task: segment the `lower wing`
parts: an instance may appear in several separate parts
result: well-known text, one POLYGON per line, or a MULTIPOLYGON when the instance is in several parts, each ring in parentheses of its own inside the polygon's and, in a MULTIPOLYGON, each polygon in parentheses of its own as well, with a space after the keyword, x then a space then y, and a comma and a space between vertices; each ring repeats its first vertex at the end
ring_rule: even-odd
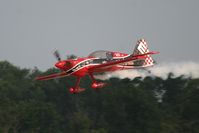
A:
POLYGON ((70 75, 71 74, 67 74, 64 70, 63 72, 53 74, 44 76, 40 76, 35 78, 37 80, 48 80, 52 79, 65 77, 70 75))

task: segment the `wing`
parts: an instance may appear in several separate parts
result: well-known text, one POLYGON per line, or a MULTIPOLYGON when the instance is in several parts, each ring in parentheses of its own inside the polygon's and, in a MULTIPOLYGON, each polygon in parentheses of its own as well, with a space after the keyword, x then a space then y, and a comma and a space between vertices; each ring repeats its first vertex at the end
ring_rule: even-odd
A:
POLYGON ((131 55, 130 57, 123 59, 115 61, 111 61, 103 64, 97 65, 89 69, 89 70, 93 71, 91 70, 102 68, 111 66, 116 65, 122 63, 128 62, 133 60, 144 59, 146 58, 146 55, 157 54, 160 52, 148 52, 148 53, 137 55, 131 55))
POLYGON ((71 75, 69 74, 68 74, 64 71, 62 72, 53 74, 44 76, 40 76, 35 78, 37 80, 48 80, 58 78, 60 78, 71 75))

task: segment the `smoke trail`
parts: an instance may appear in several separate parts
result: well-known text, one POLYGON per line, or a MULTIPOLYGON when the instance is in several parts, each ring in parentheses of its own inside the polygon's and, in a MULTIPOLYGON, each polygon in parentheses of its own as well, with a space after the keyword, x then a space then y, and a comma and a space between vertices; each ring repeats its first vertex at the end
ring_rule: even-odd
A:
POLYGON ((154 66, 148 69, 146 69, 150 71, 150 73, 144 70, 138 70, 134 69, 128 70, 119 71, 107 73, 103 75, 96 75, 95 77, 98 79, 104 80, 108 79, 112 77, 115 77, 123 79, 126 78, 133 79, 136 77, 143 77, 143 78, 147 76, 157 76, 162 78, 165 79, 167 78, 169 73, 173 73, 175 77, 177 77, 183 75, 187 77, 195 78, 199 78, 199 63, 195 62, 180 62, 176 63, 169 62, 171 63, 162 63, 154 66))

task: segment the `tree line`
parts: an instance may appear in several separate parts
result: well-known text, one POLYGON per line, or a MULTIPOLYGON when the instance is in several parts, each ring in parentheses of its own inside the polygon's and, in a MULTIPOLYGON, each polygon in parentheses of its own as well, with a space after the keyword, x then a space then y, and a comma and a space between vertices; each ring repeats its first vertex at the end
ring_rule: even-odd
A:
POLYGON ((47 81, 35 81, 34 78, 41 74, 48 74, 58 72, 58 70, 52 68, 44 72, 37 70, 24 69, 17 67, 6 61, 0 61, 0 133, 123 133, 199 133, 199 79, 186 78, 183 75, 175 78, 171 72, 166 80, 159 77, 149 77, 143 78, 139 77, 132 79, 124 79, 112 78, 106 81, 109 85, 99 90, 92 90, 90 87, 91 81, 87 76, 81 80, 81 87, 88 89, 86 91, 75 95, 69 93, 68 88, 72 87, 75 83, 75 77, 68 77, 47 81))

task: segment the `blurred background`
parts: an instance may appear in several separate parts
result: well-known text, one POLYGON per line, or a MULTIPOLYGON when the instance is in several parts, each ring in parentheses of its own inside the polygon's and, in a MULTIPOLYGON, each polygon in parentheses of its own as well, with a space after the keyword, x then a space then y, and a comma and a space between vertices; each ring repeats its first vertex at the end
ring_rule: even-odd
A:
POLYGON ((122 133, 199 133, 199 54, 198 50, 199 34, 199 0, 193 0, 113 0, 25 0, 0 0, 0 133, 122 133), (106 50, 132 53, 136 43, 139 38, 144 38, 148 41, 150 49, 156 51, 160 51, 160 53, 154 57, 158 64, 151 68, 149 73, 141 71, 125 71, 102 75, 97 78, 102 80, 110 85, 98 90, 91 89, 91 81, 88 76, 82 78, 80 86, 86 89, 86 91, 76 95, 70 94, 68 89, 75 85, 76 78, 70 77, 40 82, 34 79, 39 75, 45 75, 60 72, 58 69, 52 68, 56 60, 53 56, 54 49, 59 49, 63 59, 69 55, 86 56, 90 53, 96 50, 106 50))
POLYGON ((96 50, 106 50, 119 51, 127 53, 131 53, 135 46, 137 40, 144 37, 148 42, 151 50, 161 51, 161 55, 155 58, 158 62, 177 61, 198 61, 199 51, 198 53, 199 46, 198 44, 199 40, 198 36, 199 32, 199 14, 199 1, 195 0, 171 0, 173 1, 153 0, 149 1, 145 0, 86 0, 83 1, 79 0, 33 0, 0 0, 0 15, 1 19, 0 24, 0 60, 7 60, 21 67, 33 68, 35 66, 42 70, 45 70, 53 66, 55 61, 51 53, 56 49, 58 49, 63 57, 64 58, 68 55, 73 54, 79 56, 86 56, 90 53, 96 50))

